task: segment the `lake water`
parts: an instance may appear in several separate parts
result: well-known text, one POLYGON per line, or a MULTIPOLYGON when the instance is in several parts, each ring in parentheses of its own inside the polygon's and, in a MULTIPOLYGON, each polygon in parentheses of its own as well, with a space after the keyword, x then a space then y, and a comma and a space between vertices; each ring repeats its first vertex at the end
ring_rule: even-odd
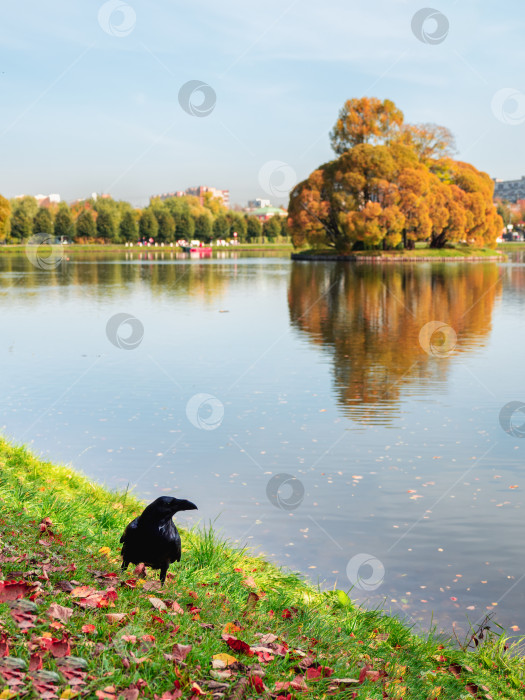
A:
POLYGON ((525 257, 517 252, 508 263, 428 263, 376 266, 361 264, 303 263, 274 255, 224 253, 221 259, 190 259, 167 252, 102 255, 70 251, 58 265, 42 270, 21 254, 0 255, 1 363, 0 432, 51 459, 69 464, 113 488, 129 487, 146 500, 167 493, 194 500, 200 511, 180 515, 184 525, 212 522, 228 536, 326 585, 349 590, 351 597, 369 606, 381 604, 425 629, 433 621, 449 633, 453 622, 463 631, 491 612, 499 624, 525 632, 525 564, 523 530, 525 419, 518 402, 525 402, 524 369, 525 257))

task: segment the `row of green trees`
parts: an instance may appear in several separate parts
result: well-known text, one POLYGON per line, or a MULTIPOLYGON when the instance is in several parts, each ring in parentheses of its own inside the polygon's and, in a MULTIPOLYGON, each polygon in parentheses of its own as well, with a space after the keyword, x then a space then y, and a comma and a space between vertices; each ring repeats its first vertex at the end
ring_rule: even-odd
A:
POLYGON ((47 207, 39 207, 35 198, 30 196, 9 200, 0 195, 0 242, 22 243, 37 234, 65 237, 80 243, 98 242, 113 243, 135 242, 152 238, 157 242, 171 243, 182 239, 207 241, 235 238, 242 242, 258 239, 263 235, 271 241, 288 234, 285 217, 275 216, 262 224, 257 217, 226 209, 220 201, 206 195, 202 204, 198 198, 189 196, 164 200, 152 199, 149 205, 143 209, 135 209, 127 202, 104 198, 91 199, 78 202, 70 206, 64 202, 47 207))

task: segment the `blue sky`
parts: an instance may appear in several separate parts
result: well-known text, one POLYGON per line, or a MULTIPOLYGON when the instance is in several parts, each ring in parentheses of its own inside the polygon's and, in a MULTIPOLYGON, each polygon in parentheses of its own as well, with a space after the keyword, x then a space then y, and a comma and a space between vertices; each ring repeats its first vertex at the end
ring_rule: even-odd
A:
POLYGON ((525 129, 524 22, 521 2, 446 0, 429 6, 445 16, 436 43, 425 43, 438 26, 432 18, 425 20, 418 39, 410 28, 414 14, 428 5, 410 0, 324 0, 268 0, 264 3, 140 0, 110 0, 112 5, 96 0, 71 2, 22 0, 4 5, 0 27, 0 192, 5 196, 58 192, 66 201, 103 191, 141 206, 151 194, 201 184, 230 189, 232 202, 243 204, 256 195, 286 204, 286 190, 332 156, 328 134, 345 99, 366 95, 394 99, 408 122, 433 122, 450 127, 456 137, 460 157, 495 177, 507 179, 525 176, 525 129), (209 85, 216 97, 211 113, 201 118, 184 112, 178 100, 179 89, 193 79, 209 85))

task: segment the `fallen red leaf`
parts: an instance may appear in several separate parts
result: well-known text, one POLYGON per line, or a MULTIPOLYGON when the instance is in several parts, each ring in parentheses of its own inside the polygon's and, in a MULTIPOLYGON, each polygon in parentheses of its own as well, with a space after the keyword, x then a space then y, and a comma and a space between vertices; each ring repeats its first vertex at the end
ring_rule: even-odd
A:
POLYGON ((179 605, 177 601, 167 601, 168 608, 173 612, 177 614, 183 614, 184 612, 183 608, 179 605))
POLYGON ((329 677, 333 674, 334 670, 328 667, 319 666, 317 667, 308 667, 306 673, 306 680, 315 680, 326 677, 329 677))
POLYGON ((253 656, 253 652, 250 647, 247 643, 232 636, 226 635, 222 635, 223 640, 227 643, 230 648, 238 652, 244 653, 250 656, 253 656))
POLYGON ((2 633, 0 637, 0 657, 9 656, 9 647, 8 636, 6 633, 2 633))
POLYGON ((53 640, 50 650, 51 653, 54 658, 62 658, 71 654, 71 651, 67 635, 60 640, 53 640))
POLYGON ((43 661, 41 655, 37 653, 31 655, 28 667, 29 672, 39 670, 43 668, 43 661))
POLYGON ((23 633, 34 627, 37 616, 29 611, 23 611, 14 609, 10 611, 11 615, 18 627, 23 633))
POLYGON ((116 589, 113 587, 108 587, 104 593, 104 597, 108 600, 113 601, 117 600, 118 596, 116 589))
POLYGON ((262 693, 265 689, 263 681, 261 677, 256 675, 253 675, 249 677, 250 683, 258 693, 262 693))
POLYGON ((34 589, 34 586, 24 581, 0 581, 0 603, 15 600, 23 597, 34 589))
POLYGON ((290 687, 297 690, 302 691, 303 691, 307 690, 307 686, 303 676, 299 675, 294 678, 290 684, 290 687))
POLYGON ((46 517, 41 520, 41 521, 39 525, 39 529, 42 533, 43 532, 47 529, 52 526, 52 522, 50 518, 46 517))

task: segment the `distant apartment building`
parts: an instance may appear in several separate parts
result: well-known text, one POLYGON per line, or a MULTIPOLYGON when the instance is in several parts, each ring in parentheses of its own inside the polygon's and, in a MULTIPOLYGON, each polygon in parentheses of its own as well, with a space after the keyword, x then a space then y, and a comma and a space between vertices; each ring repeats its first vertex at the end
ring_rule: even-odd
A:
POLYGON ((61 200, 60 194, 53 194, 45 195, 39 194, 35 196, 35 198, 39 206, 44 207, 48 207, 52 204, 58 204, 61 200))
POLYGON ((521 179, 504 181, 505 180, 495 179, 494 197, 509 201, 515 203, 520 199, 525 199, 525 177, 522 176, 521 179))
MULTIPOLYGON (((62 200, 59 194, 51 194, 47 195, 39 194, 34 197, 36 200, 39 206, 48 207, 52 204, 58 203, 62 200)), ((15 196, 15 199, 21 199, 27 196, 33 196, 29 195, 22 194, 15 196)))
POLYGON ((221 200, 225 207, 229 209, 230 203, 230 195, 229 190, 220 190, 213 187, 203 186, 198 186, 196 187, 190 187, 183 191, 176 191, 163 193, 159 195, 155 195, 151 198, 158 197, 162 200, 165 200, 174 197, 193 196, 199 198, 201 205, 204 200, 204 195, 207 193, 211 193, 212 197, 221 200))
POLYGON ((250 209, 247 213, 257 218, 263 223, 274 216, 286 217, 288 213, 287 210, 280 208, 268 206, 260 207, 261 208, 250 209))
POLYGON ((256 198, 256 199, 248 201, 247 210, 253 209, 259 209, 272 206, 270 200, 266 199, 256 198))

